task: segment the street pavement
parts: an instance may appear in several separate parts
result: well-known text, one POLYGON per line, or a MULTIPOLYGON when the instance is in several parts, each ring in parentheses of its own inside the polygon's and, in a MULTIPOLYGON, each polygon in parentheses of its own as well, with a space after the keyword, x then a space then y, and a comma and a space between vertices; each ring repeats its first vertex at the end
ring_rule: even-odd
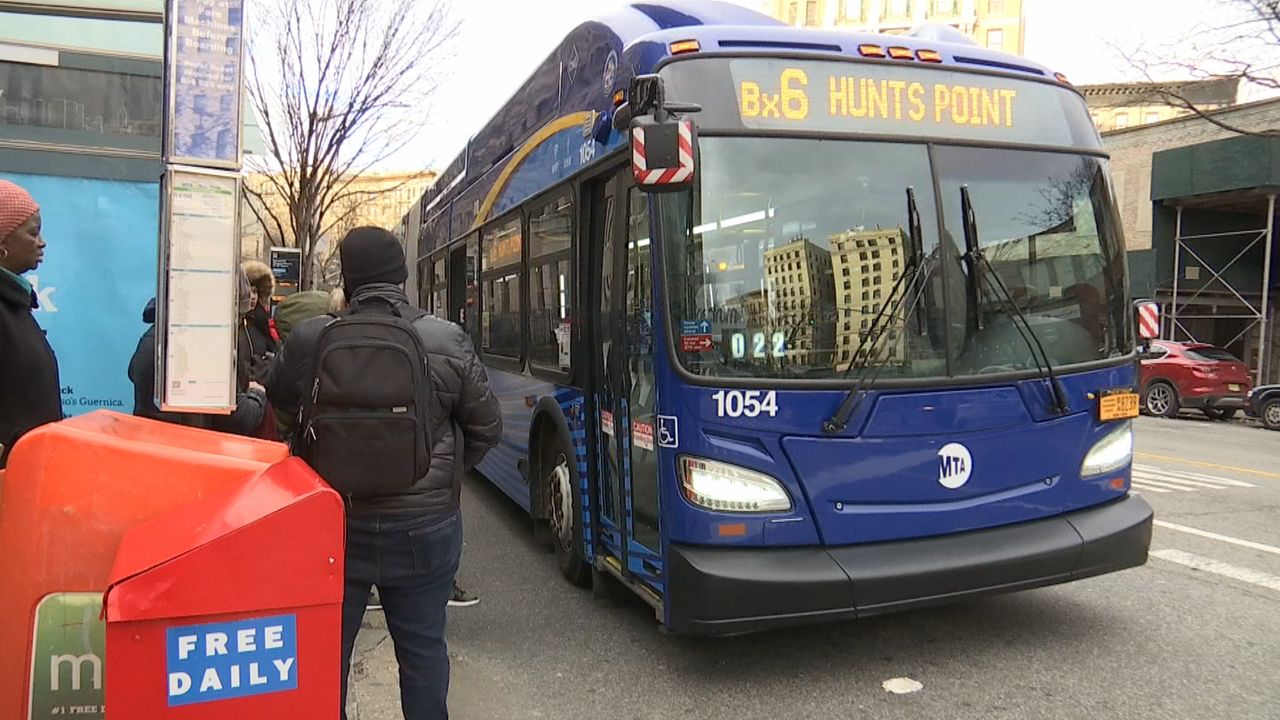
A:
MULTIPOLYGON (((1276 720, 1280 713, 1280 434, 1243 424, 1187 418, 1172 420, 1139 418, 1134 488, 1157 510, 1152 556, 1144 567, 1072 584, 858 621, 715 640, 666 636, 658 630, 651 608, 634 599, 608 604, 561 580, 550 552, 533 543, 527 518, 504 496, 479 479, 470 479, 464 492, 466 543, 460 581, 484 599, 478 607, 450 610, 451 712, 454 720, 616 718, 620 720, 800 718, 1060 719, 1069 718, 1276 720), (907 677, 923 686, 910 694, 888 693, 881 683, 907 677)), ((370 612, 357 649, 349 714, 352 720, 400 719, 395 660, 382 617, 370 612)))

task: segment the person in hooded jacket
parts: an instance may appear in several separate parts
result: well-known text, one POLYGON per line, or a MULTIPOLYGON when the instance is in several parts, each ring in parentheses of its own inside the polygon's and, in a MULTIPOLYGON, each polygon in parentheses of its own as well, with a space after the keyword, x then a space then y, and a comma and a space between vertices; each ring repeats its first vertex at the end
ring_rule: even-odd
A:
POLYGON ((9 181, 0 180, 0 468, 4 468, 10 451, 21 436, 38 426, 59 420, 63 417, 57 359, 33 313, 39 306, 37 293, 23 274, 36 269, 43 259, 46 244, 41 234, 42 222, 39 205, 25 189, 9 181))
MULTIPOLYGON (((347 497, 345 582, 342 629, 341 707, 345 707, 350 660, 372 586, 379 588, 400 667, 400 686, 404 717, 414 720, 448 717, 449 662, 445 637, 446 610, 461 556, 462 520, 458 505, 463 473, 478 463, 502 438, 502 422, 498 402, 490 389, 485 371, 467 335, 457 325, 423 313, 412 321, 428 356, 427 365, 434 393, 431 463, 425 475, 402 493, 347 497)), ((385 229, 363 226, 348 233, 339 245, 345 294, 352 312, 402 312, 410 303, 401 286, 408 276, 405 256, 399 241, 385 229)), ((292 331, 278 355, 268 386, 272 403, 284 412, 296 412, 313 380, 312 364, 323 327, 334 318, 323 316, 306 321, 292 331)))
MULTIPOLYGON (((145 306, 142 316, 144 322, 150 326, 141 337, 128 366, 128 376, 134 386, 134 415, 172 423, 250 437, 255 436, 266 415, 266 388, 249 378, 248 362, 238 362, 236 409, 229 415, 169 412, 160 410, 155 402, 156 324, 156 301, 153 297, 145 306)), ((240 271, 237 288, 239 311, 248 312, 251 296, 247 278, 240 271)), ((246 351, 242 336, 238 345, 238 359, 245 357, 246 351)))

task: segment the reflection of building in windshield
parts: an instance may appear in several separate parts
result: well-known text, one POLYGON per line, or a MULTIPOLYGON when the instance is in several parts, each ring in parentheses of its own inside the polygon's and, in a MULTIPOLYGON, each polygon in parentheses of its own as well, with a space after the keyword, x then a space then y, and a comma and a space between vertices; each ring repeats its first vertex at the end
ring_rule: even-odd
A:
MULTIPOLYGON (((886 302, 899 275, 905 259, 906 233, 900 228, 867 230, 855 229, 830 236, 835 294, 839 310, 835 327, 836 343, 835 364, 842 366, 851 360, 864 333, 870 330, 872 322, 882 303, 886 302)), ((906 356, 902 320, 898 317, 891 325, 876 348, 864 348, 861 358, 869 354, 874 358, 880 358, 883 364, 906 364, 906 356)))
POLYGON ((832 257, 829 251, 817 246, 803 236, 792 242, 765 252, 766 285, 769 295, 769 311, 772 315, 771 326, 775 332, 784 332, 785 364, 819 366, 831 364, 834 338, 833 312, 835 305, 835 288, 832 273, 832 257))

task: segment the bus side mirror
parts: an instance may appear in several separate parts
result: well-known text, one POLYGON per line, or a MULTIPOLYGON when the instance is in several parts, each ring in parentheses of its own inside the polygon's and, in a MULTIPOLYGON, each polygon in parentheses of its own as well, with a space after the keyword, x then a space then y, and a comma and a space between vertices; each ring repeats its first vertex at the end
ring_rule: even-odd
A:
POLYGON ((1151 340, 1160 338, 1160 328, 1159 307, 1157 303, 1149 300, 1139 300, 1134 302, 1135 323, 1138 331, 1138 336, 1142 341, 1144 345, 1148 345, 1151 340))
POLYGON ((637 187, 649 192, 671 192, 685 190, 692 186, 696 169, 696 136, 692 122, 688 120, 658 120, 650 115, 634 119, 631 124, 632 174, 637 187))
POLYGON ((630 135, 632 154, 632 175, 637 186, 648 192, 672 192, 686 190, 693 185, 698 160, 696 131, 692 120, 675 117, 671 113, 689 113, 701 110, 697 105, 666 102, 663 79, 656 75, 642 75, 632 79, 627 97, 629 101, 619 108, 614 123, 626 122, 630 135))

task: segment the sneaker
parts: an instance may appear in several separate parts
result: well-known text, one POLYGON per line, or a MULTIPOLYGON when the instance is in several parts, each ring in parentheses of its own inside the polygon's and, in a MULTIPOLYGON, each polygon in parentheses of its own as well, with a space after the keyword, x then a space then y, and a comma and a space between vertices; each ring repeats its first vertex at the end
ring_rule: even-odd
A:
POLYGON ((375 611, 383 609, 378 591, 377 591, 376 587, 371 589, 369 597, 366 606, 366 610, 373 610, 375 611))
POLYGON ((455 581, 447 606, 454 607, 469 607, 477 605, 480 601, 479 597, 464 590, 458 586, 455 581))

